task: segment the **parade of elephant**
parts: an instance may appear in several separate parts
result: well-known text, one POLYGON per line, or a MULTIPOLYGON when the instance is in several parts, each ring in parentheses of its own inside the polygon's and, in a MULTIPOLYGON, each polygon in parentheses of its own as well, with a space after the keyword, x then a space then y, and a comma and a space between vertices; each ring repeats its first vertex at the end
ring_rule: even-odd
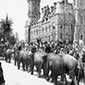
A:
POLYGON ((58 79, 60 75, 60 81, 66 82, 65 83, 65 85, 68 85, 67 76, 68 75, 71 80, 70 85, 76 85, 77 82, 77 85, 79 85, 79 81, 80 83, 83 79, 85 82, 84 77, 85 79, 85 67, 84 63, 82 65, 82 59, 83 61, 84 62, 85 50, 81 50, 83 51, 80 53, 76 49, 72 48, 69 50, 67 50, 69 52, 66 52, 66 48, 65 49, 62 45, 61 48, 59 48, 59 44, 57 44, 58 46, 52 46, 56 48, 52 48, 51 45, 52 44, 49 44, 45 43, 43 46, 43 44, 39 46, 40 45, 30 44, 30 46, 27 46, 23 47, 20 45, 17 47, 15 47, 11 49, 6 49, 5 60, 10 63, 12 58, 13 60, 14 58, 14 65, 16 65, 18 69, 21 69, 22 66, 23 71, 28 71, 26 72, 33 74, 31 75, 35 75, 34 72, 36 71, 37 73, 39 78, 40 78, 44 77, 43 78, 50 82, 50 81, 54 83, 54 85, 57 85, 58 79), (12 55, 12 54, 14 54, 13 58, 12 55), (58 49, 58 53, 57 51, 58 49), (36 67, 36 70, 35 69, 36 67))

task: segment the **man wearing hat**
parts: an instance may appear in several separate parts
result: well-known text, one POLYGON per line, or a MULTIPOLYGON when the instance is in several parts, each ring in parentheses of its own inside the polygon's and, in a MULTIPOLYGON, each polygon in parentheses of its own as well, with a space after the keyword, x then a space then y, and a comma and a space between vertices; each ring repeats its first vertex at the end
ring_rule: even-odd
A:
POLYGON ((3 71, 2 66, 0 61, 0 85, 5 85, 4 74, 3 76, 3 71))

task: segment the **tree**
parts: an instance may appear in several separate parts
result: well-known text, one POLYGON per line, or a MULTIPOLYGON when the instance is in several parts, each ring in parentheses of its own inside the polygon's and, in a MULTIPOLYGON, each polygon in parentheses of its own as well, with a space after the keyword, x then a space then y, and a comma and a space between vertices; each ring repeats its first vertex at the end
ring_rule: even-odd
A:
POLYGON ((7 14, 5 21, 3 18, 0 23, 1 23, 1 28, 2 28, 4 33, 11 31, 12 31, 12 28, 11 27, 13 23, 12 20, 8 19, 8 15, 7 14))
POLYGON ((6 39, 4 40, 9 41, 10 44, 14 44, 15 42, 15 38, 12 32, 12 27, 13 21, 9 19, 8 20, 8 16, 7 14, 6 19, 2 19, 0 23, 1 23, 1 27, 0 30, 2 30, 1 34, 4 35, 0 38, 6 39))

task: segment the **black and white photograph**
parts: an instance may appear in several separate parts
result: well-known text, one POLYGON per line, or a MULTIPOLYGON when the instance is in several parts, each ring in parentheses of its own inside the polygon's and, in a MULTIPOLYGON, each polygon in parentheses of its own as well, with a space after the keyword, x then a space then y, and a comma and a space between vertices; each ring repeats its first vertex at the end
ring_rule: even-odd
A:
POLYGON ((0 85, 85 85, 85 0, 0 0, 0 85))

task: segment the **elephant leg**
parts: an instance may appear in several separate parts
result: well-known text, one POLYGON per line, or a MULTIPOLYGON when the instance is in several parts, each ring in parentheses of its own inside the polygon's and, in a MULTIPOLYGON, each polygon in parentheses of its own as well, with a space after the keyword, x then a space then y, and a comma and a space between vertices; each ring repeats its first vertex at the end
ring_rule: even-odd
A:
POLYGON ((31 73, 33 76, 34 66, 34 61, 32 61, 31 64, 31 73))
POLYGON ((9 59, 7 55, 7 57, 7 62, 10 62, 8 61, 9 59))
POLYGON ((18 58, 17 65, 18 69, 20 69, 20 60, 18 58))
POLYGON ((46 63, 46 66, 45 64, 43 71, 44 69, 44 75, 47 81, 51 80, 49 79, 52 78, 52 72, 53 72, 51 68, 50 68, 48 63, 46 63), (49 73, 51 70, 51 75, 49 75, 49 73))
POLYGON ((65 77, 65 84, 68 85, 67 79, 65 74, 63 74, 62 76, 61 74, 61 79, 63 76, 63 80, 65 77))
POLYGON ((53 82, 53 70, 51 70, 51 75, 50 73, 49 79, 52 78, 51 82, 53 82))
POLYGON ((48 82, 50 79, 49 72, 49 68, 46 73, 45 71, 45 77, 48 82))
POLYGON ((36 66, 37 70, 37 71, 39 75, 38 77, 41 77, 41 72, 42 62, 39 63, 38 62, 36 66))
POLYGON ((16 66, 17 60, 15 57, 14 62, 15 67, 16 66))
POLYGON ((22 63, 22 66, 24 72, 25 70, 25 61, 22 57, 22 61, 21 59, 22 63))
POLYGON ((64 75, 61 75, 61 81, 64 81, 64 75))
POLYGON ((77 81, 77 85, 79 85, 80 80, 81 80, 83 75, 82 74, 80 70, 79 69, 77 73, 78 73, 76 76, 77 81))
POLYGON ((28 71, 29 59, 26 59, 26 70, 28 71))
POLYGON ((72 77, 72 81, 70 85, 77 85, 76 78, 75 76, 73 79, 72 77))
POLYGON ((11 55, 9 55, 9 63, 11 63, 11 55))
POLYGON ((22 68, 23 66, 23 71, 25 71, 25 63, 23 61, 22 68))
POLYGON ((5 56, 5 60, 7 63, 7 56, 5 56))
POLYGON ((57 77, 55 73, 56 72, 53 72, 52 77, 52 78, 54 85, 57 85, 57 77))
POLYGON ((28 72, 28 63, 26 63, 26 69, 28 72))
POLYGON ((43 69, 43 77, 46 78, 47 76, 47 74, 48 72, 47 73, 48 69, 46 66, 46 63, 43 63, 42 67, 43 69))

